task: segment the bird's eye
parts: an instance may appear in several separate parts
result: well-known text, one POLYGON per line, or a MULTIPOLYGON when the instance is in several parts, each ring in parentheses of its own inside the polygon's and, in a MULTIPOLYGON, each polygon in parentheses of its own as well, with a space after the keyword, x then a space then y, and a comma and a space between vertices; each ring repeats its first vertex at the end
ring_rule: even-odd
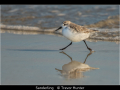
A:
POLYGON ((66 25, 68 24, 64 24, 64 26, 66 25))

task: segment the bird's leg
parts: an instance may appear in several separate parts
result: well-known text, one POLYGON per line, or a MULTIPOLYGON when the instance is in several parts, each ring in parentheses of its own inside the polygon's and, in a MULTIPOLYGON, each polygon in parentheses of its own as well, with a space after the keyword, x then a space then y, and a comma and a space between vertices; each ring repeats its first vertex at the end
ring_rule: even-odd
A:
POLYGON ((86 40, 83 40, 88 50, 90 50, 91 53, 92 49, 88 47, 85 41, 86 40))
POLYGON ((65 49, 73 43, 71 42, 70 44, 65 47, 59 50, 64 50, 65 49))

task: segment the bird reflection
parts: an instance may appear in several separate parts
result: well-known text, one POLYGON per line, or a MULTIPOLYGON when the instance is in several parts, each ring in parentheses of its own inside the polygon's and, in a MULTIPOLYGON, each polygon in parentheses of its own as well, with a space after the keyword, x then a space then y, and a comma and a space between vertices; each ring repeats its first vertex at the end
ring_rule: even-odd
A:
POLYGON ((72 61, 72 57, 71 57, 64 52, 62 51, 63 52, 59 52, 62 53, 70 58, 71 62, 67 63, 69 64, 65 64, 62 66, 62 70, 56 68, 54 69, 58 71, 62 74, 60 75, 63 76, 68 79, 72 78, 70 79, 75 78, 80 78, 84 77, 83 72, 88 71, 92 69, 100 69, 98 68, 90 67, 89 65, 85 64, 86 61, 88 57, 89 56, 93 53, 91 51, 86 57, 83 63, 73 60, 72 61))

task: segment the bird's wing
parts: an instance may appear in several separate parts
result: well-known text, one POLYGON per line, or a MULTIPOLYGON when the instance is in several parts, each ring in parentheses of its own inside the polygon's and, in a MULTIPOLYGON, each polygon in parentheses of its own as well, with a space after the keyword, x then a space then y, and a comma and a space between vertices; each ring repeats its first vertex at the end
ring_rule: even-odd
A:
POLYGON ((73 22, 70 26, 70 28, 76 30, 76 32, 87 33, 98 32, 98 30, 92 30, 87 28, 83 26, 78 25, 74 23, 73 22))

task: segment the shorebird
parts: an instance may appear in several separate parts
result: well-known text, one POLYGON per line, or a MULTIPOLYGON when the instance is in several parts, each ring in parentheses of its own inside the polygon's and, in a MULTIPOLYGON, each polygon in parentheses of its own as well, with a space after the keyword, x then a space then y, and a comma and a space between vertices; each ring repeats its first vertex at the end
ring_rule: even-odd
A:
POLYGON ((77 42, 84 41, 85 44, 88 50, 90 50, 90 52, 93 51, 95 51, 88 47, 88 46, 85 40, 86 39, 90 36, 90 33, 94 33, 99 31, 98 30, 94 30, 88 29, 83 26, 81 26, 71 22, 72 21, 64 21, 61 26, 57 29, 54 31, 57 31, 61 29, 62 29, 62 32, 63 36, 64 36, 71 41, 71 43, 65 47, 59 50, 64 50, 65 49, 69 46, 72 45, 72 42, 77 42))

